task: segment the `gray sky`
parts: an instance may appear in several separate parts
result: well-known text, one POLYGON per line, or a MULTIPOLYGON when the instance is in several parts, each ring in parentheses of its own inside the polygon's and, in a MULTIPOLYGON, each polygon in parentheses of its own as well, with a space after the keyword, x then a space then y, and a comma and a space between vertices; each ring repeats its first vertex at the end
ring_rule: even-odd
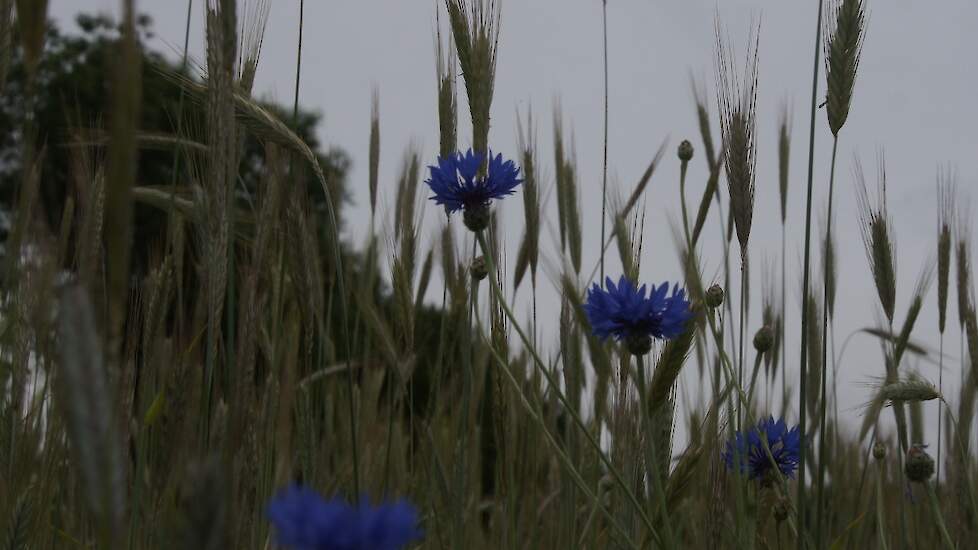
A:
MULTIPOLYGON (((663 139, 669 139, 666 159, 648 191, 641 277, 650 282, 678 279, 679 271, 669 223, 679 218, 677 143, 688 137, 698 149, 689 174, 689 197, 699 197, 707 175, 689 85, 690 72, 705 79, 716 126, 716 110, 713 85, 714 15, 718 13, 741 57, 752 21, 760 20, 757 196, 750 244, 755 296, 760 297, 760 269, 764 261, 779 261, 780 237, 777 177, 776 126, 779 103, 789 97, 794 123, 788 222, 788 367, 797 362, 797 348, 811 80, 816 1, 609 0, 608 7, 610 62, 610 177, 628 194, 663 139)), ((889 208, 895 220, 898 248, 898 323, 902 323, 912 288, 923 263, 933 257, 936 235, 936 172, 939 163, 954 163, 960 190, 970 190, 978 180, 978 102, 973 101, 978 78, 978 37, 968 23, 978 22, 978 4, 972 0, 945 0, 939 4, 909 0, 869 0, 869 23, 851 113, 841 135, 836 185, 839 276, 836 333, 839 345, 853 330, 875 324, 879 308, 860 237, 852 168, 855 155, 862 159, 869 182, 875 184, 877 150, 886 151, 889 208)), ((368 212, 366 172, 371 89, 379 88, 381 109, 381 202, 393 188, 405 148, 413 139, 432 163, 438 147, 434 39, 436 0, 309 0, 307 4, 300 103, 324 114, 321 139, 348 151, 355 162, 350 177, 357 212, 368 212)), ((599 0, 504 0, 490 144, 506 157, 515 154, 515 112, 533 106, 544 173, 552 182, 551 108, 558 96, 576 141, 585 229, 585 266, 593 265, 599 245, 603 99, 602 93, 601 4, 599 0)), ((258 96, 289 103, 294 90, 298 0, 273 0, 255 91, 258 96)), ((855 336, 840 364, 839 385, 841 406, 858 423, 855 407, 869 399, 868 380, 884 372, 878 343, 865 336, 855 336)), ((143 0, 136 5, 155 19, 156 47, 177 54, 182 46, 187 3, 179 0, 143 0)), ((816 116, 815 215, 825 209, 831 141, 823 109, 816 116)), ((116 12, 119 2, 107 0, 51 0, 51 11, 66 29, 78 11, 116 12)), ((932 286, 918 324, 917 338, 937 349, 936 291, 932 286)), ((515 198, 500 203, 512 256, 521 231, 522 200, 515 198)), ((944 380, 959 377, 957 315, 952 295, 946 348, 952 357, 944 380)), ((702 254, 708 277, 722 264, 715 218, 710 221, 702 254)), ((192 56, 203 63, 202 0, 195 0, 190 40, 192 56)), ((443 220, 438 208, 427 208, 424 233, 430 236, 443 220)), ((361 241, 366 228, 351 211, 350 237, 361 241)), ((545 251, 552 266, 558 261, 549 231, 544 233, 545 251)), ((467 146, 472 132, 462 116, 459 145, 467 146)), ((923 374, 937 383, 937 367, 921 365, 923 374)), ((754 307, 750 332, 758 328, 759 307, 754 307)), ((690 378, 685 391, 697 392, 690 378)), ((522 293, 516 308, 526 309, 522 293)), ((927 407, 933 425, 935 405, 927 407)), ((958 390, 946 391, 955 403, 958 390)), ((461 93, 461 113, 468 113, 461 93)), ((553 200, 548 218, 555 219, 553 200)))

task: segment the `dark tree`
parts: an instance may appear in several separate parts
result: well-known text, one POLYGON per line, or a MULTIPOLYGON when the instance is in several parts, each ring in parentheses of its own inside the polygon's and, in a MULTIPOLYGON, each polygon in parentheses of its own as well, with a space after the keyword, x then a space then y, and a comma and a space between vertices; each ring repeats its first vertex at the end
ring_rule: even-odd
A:
MULTIPOLYGON (((80 34, 66 34, 51 23, 33 91, 26 90, 26 73, 21 50, 14 48, 8 79, 0 95, 0 127, 11 131, 0 132, 0 209, 6 222, 14 208, 14 201, 22 181, 23 131, 25 117, 34 112, 35 143, 44 149, 39 195, 42 218, 56 235, 66 198, 72 191, 71 147, 82 135, 96 140, 105 122, 118 28, 111 19, 80 14, 77 19, 80 34)), ((158 52, 143 50, 141 133, 178 136, 203 143, 205 132, 203 107, 188 97, 168 74, 182 74, 196 78, 158 52)), ((350 164, 348 154, 338 149, 323 150, 315 133, 321 118, 317 113, 301 110, 293 119, 292 109, 265 103, 266 108, 277 115, 316 152, 327 179, 340 198, 339 207, 346 201, 345 180, 350 164)), ((139 149, 137 185, 188 185, 190 181, 187 163, 174 163, 174 149, 149 147, 139 149)), ((145 272, 154 243, 164 233, 166 215, 156 208, 136 203, 134 214, 133 273, 145 272)), ((242 191, 236 198, 243 203, 252 199, 264 167, 264 145, 250 134, 245 140, 239 171, 242 191)), ((313 211, 321 210, 324 204, 318 182, 305 170, 313 211)), ((152 36, 152 21, 146 16, 139 18, 139 34, 143 42, 152 36)), ((15 36, 12 44, 20 44, 15 36)), ((5 222, 0 231, 6 233, 5 222)))

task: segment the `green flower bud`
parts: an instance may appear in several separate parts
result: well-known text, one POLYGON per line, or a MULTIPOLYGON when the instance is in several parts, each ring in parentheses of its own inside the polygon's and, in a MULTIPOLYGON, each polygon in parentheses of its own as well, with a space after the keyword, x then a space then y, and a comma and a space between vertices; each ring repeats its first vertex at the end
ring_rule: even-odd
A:
POLYGON ((876 460, 882 460, 886 457, 887 449, 885 445, 881 442, 876 442, 874 445, 872 450, 873 456, 876 460))
POLYGON ((757 353, 765 353, 769 351, 773 345, 774 341, 774 333, 770 326, 765 325, 757 331, 753 339, 753 344, 757 353))
POLYGON ((473 260, 470 269, 470 274, 473 279, 477 281, 482 281, 487 277, 489 272, 485 256, 479 256, 473 260))
POLYGON ((715 308, 719 307, 723 304, 724 298, 724 289, 718 284, 714 284, 706 291, 705 300, 708 307, 715 308))

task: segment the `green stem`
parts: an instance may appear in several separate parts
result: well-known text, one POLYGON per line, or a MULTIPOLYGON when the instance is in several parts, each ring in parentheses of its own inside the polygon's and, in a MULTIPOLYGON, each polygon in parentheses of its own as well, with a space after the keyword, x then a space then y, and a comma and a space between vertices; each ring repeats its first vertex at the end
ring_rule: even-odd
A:
MULTIPOLYGON (((478 301, 479 287, 477 282, 474 278, 470 278, 471 283, 465 325, 465 332, 463 338, 463 344, 465 349, 462 372, 463 385, 462 390, 462 412, 460 416, 458 427, 459 431, 458 436, 457 459, 454 464, 455 470, 455 478, 456 502, 454 508, 454 543, 460 548, 464 547, 465 520, 464 513, 467 508, 466 500, 467 488, 469 442, 470 438, 470 415, 473 391, 474 369, 472 333, 473 319, 479 322, 478 311, 478 301)), ((470 267, 476 256, 475 242, 473 246, 469 261, 470 267)))
MULTIPOLYGON (((593 502, 595 508, 601 510, 611 525, 631 548, 639 548, 638 544, 631 540, 627 533, 608 509, 587 485, 582 476, 564 450, 547 427, 544 420, 529 402, 520 385, 508 368, 506 361, 501 357, 491 342, 484 342, 498 365, 498 367, 504 374, 519 397, 522 404, 532 420, 536 421, 545 435, 548 442, 558 457, 567 469, 578 488, 593 502)), ((480 333, 484 333, 480 320, 480 333)))
MULTIPOLYGON (((548 385, 576 425, 585 435, 590 445, 596 452, 601 462, 609 471, 617 484, 640 515, 643 522, 649 531, 654 542, 661 545, 660 537, 644 507, 639 501, 634 493, 605 454, 599 443, 569 402, 564 394, 560 389, 560 385, 546 366, 533 346, 503 296, 501 289, 494 277, 489 279, 491 283, 491 290, 499 300, 500 306, 530 354, 534 365, 546 380, 548 385)), ((477 232, 476 236, 485 257, 490 272, 495 272, 495 263, 490 249, 482 232, 477 232)))
POLYGON ((743 387, 744 379, 744 341, 747 303, 746 303, 747 271, 747 253, 745 248, 742 252, 741 271, 739 333, 738 364, 738 383, 743 387))
POLYGON ((781 396, 783 400, 786 393, 786 382, 787 376, 786 365, 787 357, 785 337, 787 324, 786 315, 786 226, 782 220, 781 259, 781 324, 780 328, 781 364, 781 382, 782 392, 781 396))
POLYGON ((818 6, 814 52, 810 122, 806 211, 802 298, 799 388, 799 427, 801 443, 798 480, 798 497, 799 525, 798 550, 804 550, 806 546, 805 530, 807 505, 806 498, 806 427, 807 417, 805 404, 807 396, 807 330, 808 296, 810 284, 811 240, 811 221, 815 138, 815 123, 817 104, 819 65, 821 46, 822 19, 824 0, 817 0, 818 6))
POLYGON ((888 546, 886 538, 886 533, 884 507, 883 483, 884 479, 882 462, 878 462, 877 467, 876 500, 877 526, 879 535, 881 550, 888 550, 888 546))
POLYGON ((756 380, 759 373, 760 367, 763 357, 763 353, 758 352, 756 355, 751 378, 748 388, 748 394, 747 409, 752 411, 752 407, 755 389, 756 380))
POLYGON ((951 550, 955 550, 955 546, 947 530, 945 522, 942 514, 937 496, 933 484, 928 482, 923 485, 925 485, 929 496, 930 508, 942 537, 942 541, 947 549, 951 550))
POLYGON ((834 136, 832 149, 825 239, 823 246, 823 281, 822 336, 820 390, 820 398, 819 405, 820 415, 818 427, 819 439, 818 468, 818 475, 816 485, 816 511, 815 538, 816 548, 821 548, 822 542, 823 503, 824 489, 826 441, 825 421, 826 417, 828 327, 830 266, 828 260, 828 249, 831 239, 834 181, 838 137, 834 136))
POLYGON ((680 186, 681 209, 683 221, 683 228, 687 246, 687 250, 689 254, 692 254, 692 241, 689 230, 688 217, 685 194, 685 184, 688 165, 688 161, 686 160, 681 161, 680 186))
MULTIPOLYGON (((943 423, 942 419, 943 411, 943 400, 938 400, 937 437, 938 444, 937 447, 937 462, 935 483, 939 489, 941 478, 942 448, 944 444, 942 437, 942 429, 943 423)), ((943 365, 944 333, 942 329, 939 338, 939 386, 938 390, 939 394, 943 395, 943 365)))
POLYGON ((665 548, 675 548, 674 537, 664 491, 662 485, 666 478, 666 475, 659 476, 659 469, 656 445, 656 438, 651 421, 652 405, 649 401, 644 361, 642 355, 636 355, 637 384, 640 402, 640 421, 645 430, 645 438, 648 446, 647 450, 648 458, 644 462, 646 466, 646 480, 652 487, 662 513, 662 518, 664 526, 665 548))
MULTIPOLYGON (((603 40, 604 70, 604 106, 603 151, 602 192, 602 211, 601 242, 605 242, 606 226, 607 189, 608 159, 609 127, 608 123, 609 115, 608 39, 607 28, 607 0, 603 0, 602 5, 603 40)), ((605 252, 603 248, 601 254, 600 261, 601 283, 603 287, 605 276, 605 252)))
MULTIPOLYGON (((957 422, 954 415, 942 396, 941 400, 947 409, 946 414, 952 424, 952 428, 958 441, 958 446, 961 456, 960 458, 962 466, 970 465, 971 459, 969 454, 957 422)), ((960 470, 964 478, 963 481, 967 489, 971 504, 972 510, 978 510, 978 503, 972 482, 970 478, 968 467, 962 467, 960 470)), ((974 525, 974 518, 971 523, 974 525)), ((965 435, 970 437, 970 433, 965 435)))

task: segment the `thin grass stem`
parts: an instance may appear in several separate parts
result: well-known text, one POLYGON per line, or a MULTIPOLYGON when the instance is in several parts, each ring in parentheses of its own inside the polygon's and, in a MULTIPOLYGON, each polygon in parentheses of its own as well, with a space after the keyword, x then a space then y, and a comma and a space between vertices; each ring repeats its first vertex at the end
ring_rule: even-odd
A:
POLYGON ((837 134, 833 139, 833 143, 831 159, 825 240, 825 258, 823 258, 823 288, 821 365, 819 406, 820 416, 818 420, 819 446, 818 459, 818 472, 816 486, 816 508, 815 541, 816 548, 821 548, 823 532, 822 528, 824 504, 823 500, 824 492, 826 449, 826 432, 825 425, 826 421, 827 373, 828 328, 830 289, 831 266, 828 260, 829 248, 831 241, 833 219, 832 215, 835 167, 838 139, 837 134))
POLYGON ((955 546, 950 536, 945 523, 937 495, 935 491, 934 484, 928 482, 924 484, 929 498, 930 509, 941 536, 944 547, 950 550, 955 550, 955 546))
MULTIPOLYGON (((609 131, 609 86, 608 63, 608 37, 607 14, 607 0, 602 0, 603 49, 604 85, 604 110, 603 133, 603 157, 602 180, 602 209, 601 242, 605 242, 607 215, 606 217, 607 201, 608 157, 609 131)), ((605 279, 605 250, 602 249, 600 259, 601 283, 603 287, 605 279)))
MULTIPOLYGON (((806 495, 807 417, 805 404, 807 396, 807 339, 808 331, 807 322, 808 312, 807 299, 802 299, 799 389, 799 427, 801 443, 798 477, 797 506, 799 517, 797 549, 802 550, 806 549, 807 502, 806 495)), ((819 62, 821 43, 823 0, 816 0, 818 4, 814 50, 811 103, 810 108, 810 124, 806 210, 802 297, 808 297, 810 284, 812 197, 815 141, 815 124, 817 105, 819 62)))

